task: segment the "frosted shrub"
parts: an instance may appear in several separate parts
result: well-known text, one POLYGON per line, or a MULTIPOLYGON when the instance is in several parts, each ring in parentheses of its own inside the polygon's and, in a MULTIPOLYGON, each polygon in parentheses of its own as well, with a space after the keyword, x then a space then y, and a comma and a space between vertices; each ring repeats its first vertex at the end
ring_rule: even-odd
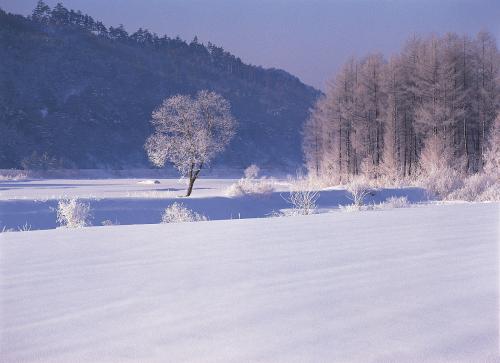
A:
POLYGON ((325 176, 317 176, 311 174, 307 176, 309 185, 313 188, 316 189, 321 189, 331 187, 336 184, 333 182, 333 178, 325 176))
POLYGON ((101 223, 102 226, 111 226, 120 225, 120 223, 119 222, 115 220, 116 221, 109 220, 111 219, 105 219, 107 220, 103 220, 101 223))
POLYGON ((226 191, 226 195, 232 197, 237 197, 249 195, 256 196, 269 196, 274 190, 274 180, 263 177, 256 179, 258 175, 260 169, 255 165, 250 165, 244 172, 245 177, 240 179, 235 183, 228 187, 226 191))
POLYGON ((472 175, 465 179, 462 187, 454 191, 448 195, 446 199, 455 200, 474 201, 478 199, 488 188, 494 184, 495 180, 490 176, 482 173, 483 174, 476 174, 472 175))
POLYGON ((233 184, 227 189, 226 194, 231 197, 240 196, 250 195, 255 196, 269 196, 274 190, 274 180, 263 177, 257 179, 260 169, 257 165, 253 164, 244 170, 244 178, 241 178, 237 183, 233 184))
POLYGON ((233 184, 232 184, 226 189, 225 194, 230 197, 237 197, 245 195, 244 186, 243 188, 242 181, 244 179, 240 179, 239 181, 233 184))
POLYGON ((358 178, 353 179, 350 183, 346 185, 346 189, 350 194, 350 198, 353 202, 354 206, 359 207, 363 205, 366 197, 370 194, 371 188, 368 183, 364 178, 358 178))
POLYGON ((390 209, 395 208, 404 208, 409 206, 409 202, 406 196, 400 197, 396 197, 392 196, 392 197, 387 198, 385 202, 383 203, 382 204, 382 208, 386 208, 390 209))
POLYGON ((477 199, 478 201, 499 202, 500 200, 500 182, 497 181, 497 182, 491 185, 479 195, 477 199))
POLYGON ((28 178, 28 174, 24 171, 16 170, 3 170, 1 171, 0 172, 0 181, 18 181, 25 180, 28 178))
POLYGON ((288 201, 293 207, 294 214, 302 215, 306 215, 315 214, 317 207, 316 202, 319 197, 319 193, 315 191, 309 190, 295 190, 291 192, 288 201))
POLYGON ((260 169, 257 165, 253 164, 251 165, 245 169, 244 174, 245 179, 253 179, 257 178, 260 171, 260 169))
POLYGON ((18 231, 22 232, 25 231, 31 231, 32 228, 26 221, 25 224, 21 226, 18 227, 18 231))
POLYGON ((317 207, 316 202, 320 195, 313 187, 309 181, 305 179, 299 179, 294 181, 290 189, 289 197, 283 198, 292 205, 292 210, 286 214, 288 215, 306 215, 315 214, 317 207))
POLYGON ((427 138, 425 145, 421 153, 419 162, 420 172, 418 183, 425 189, 430 197, 435 197, 441 199, 446 199, 449 194, 459 189, 463 186, 463 176, 457 170, 463 169, 463 158, 456 159, 453 155, 453 148, 445 142, 445 139, 439 135, 434 135, 427 138))
POLYGON ((384 210, 398 208, 404 208, 409 207, 410 204, 406 196, 400 197, 393 197, 386 198, 386 201, 382 203, 378 204, 356 205, 357 204, 345 205, 339 205, 339 209, 344 212, 367 211, 371 211, 384 210))
POLYGON ((368 210, 369 209, 365 206, 361 205, 350 204, 348 205, 339 205, 339 210, 343 212, 355 212, 364 210, 368 210))
POLYGON ((436 197, 442 199, 446 199, 448 195, 456 190, 460 189, 463 185, 462 176, 456 171, 448 167, 446 167, 440 170, 435 170, 425 175, 421 176, 419 183, 426 190, 430 197, 436 197))
POLYGON ((58 202, 57 213, 57 222, 62 226, 69 228, 79 228, 87 226, 90 224, 91 215, 90 212, 90 204, 80 201, 76 198, 72 198, 70 199, 63 199, 58 202))
POLYGON ((166 208, 162 216, 162 223, 170 223, 189 222, 206 221, 207 219, 206 217, 191 210, 185 207, 184 204, 176 202, 166 208))

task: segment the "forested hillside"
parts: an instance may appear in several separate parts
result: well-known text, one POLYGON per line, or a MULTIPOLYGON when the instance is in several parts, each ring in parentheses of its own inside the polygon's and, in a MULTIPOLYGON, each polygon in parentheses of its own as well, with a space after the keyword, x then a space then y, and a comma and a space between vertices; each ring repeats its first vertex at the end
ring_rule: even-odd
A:
POLYGON ((23 167, 29 168, 74 167, 86 168, 105 167, 129 167, 149 165, 143 146, 147 137, 151 132, 151 111, 165 98, 179 93, 194 95, 198 90, 208 89, 219 93, 230 101, 233 113, 239 124, 236 136, 227 150, 216 163, 234 166, 245 166, 253 161, 265 166, 295 166, 301 163, 300 134, 304 121, 320 92, 282 70, 262 68, 245 64, 238 58, 213 44, 203 45, 195 39, 189 43, 177 38, 156 35, 142 28, 130 35, 121 27, 108 27, 87 15, 67 9, 59 4, 52 9, 40 2, 30 17, 8 14, 0 9, 0 168, 23 167))

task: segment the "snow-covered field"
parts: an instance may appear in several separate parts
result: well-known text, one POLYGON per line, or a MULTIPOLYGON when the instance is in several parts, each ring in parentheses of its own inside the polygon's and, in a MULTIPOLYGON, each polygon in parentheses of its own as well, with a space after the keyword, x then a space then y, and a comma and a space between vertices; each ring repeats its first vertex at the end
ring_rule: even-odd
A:
MULTIPOLYGON (((349 202, 344 190, 324 190, 318 202, 323 213, 310 216, 274 218, 233 219, 265 216, 270 211, 288 207, 280 194, 289 190, 285 182, 278 184, 276 193, 262 199, 224 197, 224 191, 234 180, 200 180, 192 197, 182 202, 215 220, 194 223, 129 225, 0 233, 0 362, 426 362, 499 362, 499 240, 500 208, 498 203, 423 204, 418 207, 348 213, 328 210, 349 202)), ((158 223, 163 208, 182 194, 184 186, 175 180, 161 180, 161 184, 138 184, 136 179, 107 180, 46 180, 0 183, 0 220, 19 225, 26 219, 38 228, 55 228, 55 212, 49 209, 61 195, 91 198, 95 226, 104 218, 119 217, 122 224, 158 223), (153 193, 170 193, 167 199, 153 193)), ((415 202, 425 199, 420 189, 380 190, 369 201, 383 201, 388 195, 406 195, 415 202)))
POLYGON ((456 204, 360 213, 334 213, 299 217, 218 221, 163 225, 127 226, 7 233, 1 237, 1 357, 6 362, 40 361, 45 362, 203 361, 316 362, 336 361, 381 362, 459 361, 468 362, 498 361, 498 228, 499 204, 456 204))
MULTIPOLYGON (((191 209, 206 216, 212 220, 266 217, 279 210, 291 207, 286 201, 290 186, 285 179, 276 180, 274 192, 266 197, 228 197, 225 190, 238 179, 201 179, 196 182, 192 197, 184 198, 186 187, 185 182, 174 179, 159 179, 160 184, 146 184, 140 183, 144 179, 41 179, 37 180, 0 182, 0 232, 3 228, 16 230, 26 224, 33 229, 49 229, 57 227, 56 210, 58 200, 65 197, 79 197, 90 202, 92 216, 92 225, 100 226, 105 219, 118 224, 155 224, 161 221, 162 210, 174 202, 181 202, 191 209)), ((317 204, 321 211, 327 211, 352 202, 345 190, 332 189, 322 191, 317 204)), ((407 196, 411 202, 418 202, 425 199, 424 191, 417 188, 389 189, 378 192, 373 196, 368 197, 367 202, 381 203, 390 196, 407 196)))

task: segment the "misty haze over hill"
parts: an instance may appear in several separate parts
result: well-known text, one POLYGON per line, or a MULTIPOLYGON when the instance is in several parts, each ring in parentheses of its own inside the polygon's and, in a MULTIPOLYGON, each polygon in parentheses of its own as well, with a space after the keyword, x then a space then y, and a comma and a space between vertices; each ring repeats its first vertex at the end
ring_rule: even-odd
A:
POLYGON ((204 45, 196 40, 188 43, 180 39, 157 35, 141 29, 130 35, 121 27, 109 27, 80 12, 70 11, 62 6, 56 6, 52 10, 40 11, 29 18, 0 11, 0 73, 2 80, 0 92, 0 130, 2 137, 0 144, 0 167, 77 167, 84 168, 107 167, 133 167, 149 165, 143 146, 146 138, 151 132, 150 120, 152 110, 165 98, 175 94, 195 94, 198 90, 207 89, 218 92, 230 101, 233 114, 239 122, 237 135, 217 163, 240 167, 256 162, 264 166, 295 167, 301 164, 302 158, 300 146, 302 125, 320 92, 284 71, 246 65, 238 58, 211 43, 204 45))

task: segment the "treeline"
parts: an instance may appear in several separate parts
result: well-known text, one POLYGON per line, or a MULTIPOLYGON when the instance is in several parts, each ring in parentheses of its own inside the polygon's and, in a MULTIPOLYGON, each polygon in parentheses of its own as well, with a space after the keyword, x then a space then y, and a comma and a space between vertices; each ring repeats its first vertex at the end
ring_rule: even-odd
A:
POLYGON ((191 54, 196 53, 199 61, 209 58, 211 63, 221 69, 229 73, 237 73, 246 75, 249 79, 261 76, 254 71, 256 67, 248 66, 241 61, 241 59, 231 54, 220 47, 208 42, 206 46, 198 41, 197 36, 189 43, 183 40, 178 36, 171 38, 166 35, 161 36, 146 29, 140 28, 136 31, 129 34, 121 23, 118 27, 106 27, 101 21, 97 21, 87 14, 83 14, 80 10, 76 11, 65 8, 62 3, 58 3, 52 10, 43 0, 39 0, 31 15, 31 19, 41 24, 47 25, 66 26, 75 27, 92 33, 100 37, 122 43, 147 47, 158 50, 166 50, 170 52, 177 52, 181 56, 183 52, 191 54))
POLYGON ((415 37, 409 39, 401 52, 387 59, 379 54, 372 54, 360 59, 350 59, 330 84, 326 93, 316 104, 304 129, 303 149, 308 170, 313 174, 342 182, 356 175, 366 175, 370 177, 387 176, 401 178, 416 175, 420 170, 419 162, 422 152, 430 139, 439 140, 441 150, 448 150, 442 156, 450 167, 465 173, 473 173, 481 170, 490 132, 499 110, 499 56, 495 39, 488 32, 481 32, 474 39, 452 33, 443 36, 415 37))

